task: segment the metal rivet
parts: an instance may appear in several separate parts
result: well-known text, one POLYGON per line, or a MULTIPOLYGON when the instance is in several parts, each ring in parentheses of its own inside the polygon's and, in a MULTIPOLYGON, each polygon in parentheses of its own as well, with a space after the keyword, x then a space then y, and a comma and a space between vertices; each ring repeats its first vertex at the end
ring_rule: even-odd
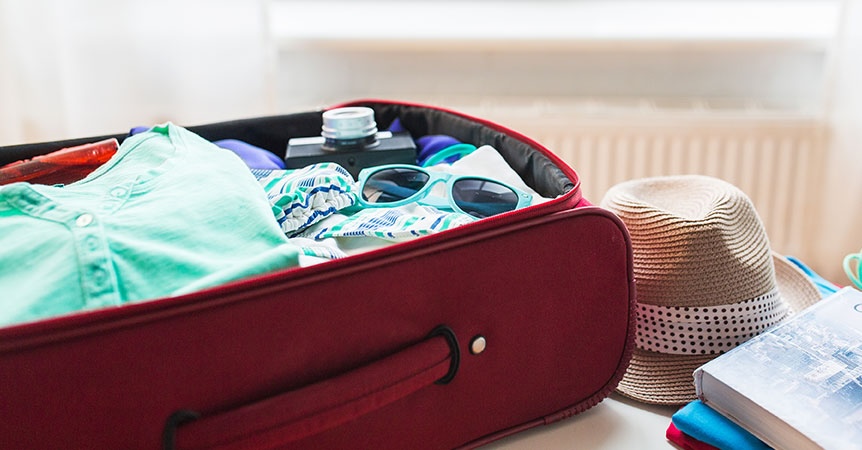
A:
POLYGON ((487 342, 484 337, 480 335, 473 338, 470 345, 470 349, 471 353, 475 355, 481 353, 485 350, 487 342))

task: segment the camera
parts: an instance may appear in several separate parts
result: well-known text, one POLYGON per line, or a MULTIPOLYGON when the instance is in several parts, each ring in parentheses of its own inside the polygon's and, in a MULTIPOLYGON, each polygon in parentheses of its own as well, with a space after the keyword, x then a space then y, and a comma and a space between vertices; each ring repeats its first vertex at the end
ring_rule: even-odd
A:
POLYGON ((408 132, 400 132, 378 131, 373 110, 366 107, 345 107, 328 110, 323 113, 322 131, 320 136, 292 138, 288 143, 285 159, 285 168, 295 169, 319 162, 334 162, 344 167, 355 179, 363 168, 387 164, 416 164, 417 146, 408 132))

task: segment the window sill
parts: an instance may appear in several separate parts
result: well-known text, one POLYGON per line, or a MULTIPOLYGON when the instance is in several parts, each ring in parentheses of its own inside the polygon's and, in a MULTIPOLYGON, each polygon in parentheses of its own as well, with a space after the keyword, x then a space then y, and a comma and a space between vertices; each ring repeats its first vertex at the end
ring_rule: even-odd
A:
POLYGON ((577 2, 547 1, 523 2, 474 0, 461 2, 437 1, 320 1, 274 0, 269 5, 269 31, 279 48, 318 47, 346 50, 405 50, 422 49, 447 51, 497 49, 511 50, 536 49, 605 49, 617 47, 649 49, 675 47, 703 49, 741 47, 826 49, 838 31, 841 3, 837 1, 798 1, 780 2, 764 0, 746 2, 708 1, 687 2, 671 1, 641 1, 577 2))

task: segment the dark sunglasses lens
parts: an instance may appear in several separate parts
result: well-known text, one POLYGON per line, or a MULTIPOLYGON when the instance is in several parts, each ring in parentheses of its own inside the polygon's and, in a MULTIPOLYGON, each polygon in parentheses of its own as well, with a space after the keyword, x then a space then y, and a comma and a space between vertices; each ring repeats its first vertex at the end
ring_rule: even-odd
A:
POLYGON ((365 201, 369 203, 390 203, 400 201, 408 198, 414 195, 426 185, 429 180, 429 175, 423 172, 417 170, 404 168, 392 168, 378 171, 374 173, 367 178, 362 190, 362 196, 365 201))
POLYGON ((516 209, 518 202, 518 195, 509 188, 496 182, 486 180, 469 178, 459 180, 454 183, 452 191, 452 197, 456 205, 465 212, 475 217, 482 218, 491 216, 516 209))

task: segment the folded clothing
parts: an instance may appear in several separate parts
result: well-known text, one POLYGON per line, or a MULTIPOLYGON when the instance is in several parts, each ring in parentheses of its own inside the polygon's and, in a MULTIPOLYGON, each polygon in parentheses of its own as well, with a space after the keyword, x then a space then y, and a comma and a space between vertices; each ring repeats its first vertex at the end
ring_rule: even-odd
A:
POLYGON ((675 428, 695 439, 723 450, 767 450, 771 448, 746 430, 714 410, 699 400, 695 400, 689 403, 672 415, 671 421, 675 428))
POLYGON ((274 219, 271 207, 261 186, 239 158, 181 127, 168 123, 126 138, 113 158, 80 181, 63 186, 16 183, 0 187, 0 266, 5 267, 0 273, 0 324, 18 323, 81 310, 162 297, 223 283, 278 268, 297 265, 302 251, 290 242, 274 219))
POLYGON ((718 448, 698 440, 682 432, 671 422, 666 432, 666 438, 673 443, 685 450, 719 450, 718 448))
POLYGON ((283 159, 269 151, 236 139, 224 139, 212 142, 218 146, 232 151, 244 161, 249 168, 254 169, 284 169, 285 167, 283 159))
POLYGON ((356 185, 350 173, 340 165, 333 163, 319 163, 293 170, 272 170, 252 169, 252 172, 266 192, 276 219, 285 233, 292 235, 343 209, 353 206, 356 202, 356 185))
MULTIPOLYGON (((250 169, 285 169, 284 160, 268 150, 252 145, 244 141, 233 139, 223 139, 221 140, 211 141, 217 146, 231 151, 242 159, 250 169)), ((148 131, 153 127, 143 126, 132 127, 127 135, 131 136, 148 131)))
POLYGON ((397 242, 411 239, 458 227, 476 220, 470 216, 462 213, 442 211, 433 207, 416 204, 411 204, 398 207, 386 208, 373 208, 363 209, 347 217, 340 221, 316 230, 312 236, 314 239, 372 237, 397 242))

